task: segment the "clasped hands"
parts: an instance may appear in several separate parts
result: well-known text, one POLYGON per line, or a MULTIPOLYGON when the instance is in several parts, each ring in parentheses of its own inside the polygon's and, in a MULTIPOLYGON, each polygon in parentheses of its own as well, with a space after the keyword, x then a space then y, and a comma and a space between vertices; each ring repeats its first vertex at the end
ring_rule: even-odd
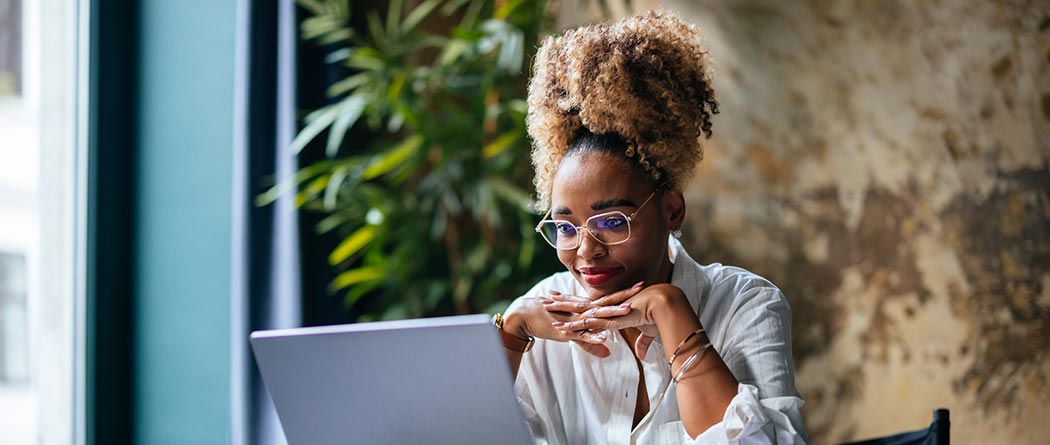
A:
POLYGON ((631 287, 609 294, 588 297, 564 294, 552 290, 547 297, 527 297, 515 302, 510 309, 517 309, 521 316, 524 333, 531 336, 559 341, 573 341, 589 353, 597 357, 607 357, 612 353, 604 343, 607 339, 604 330, 615 332, 621 329, 636 328, 641 332, 634 344, 634 352, 639 359, 644 359, 649 346, 659 334, 656 326, 657 312, 668 305, 663 304, 676 288, 668 284, 659 284, 646 287, 642 281, 631 287))

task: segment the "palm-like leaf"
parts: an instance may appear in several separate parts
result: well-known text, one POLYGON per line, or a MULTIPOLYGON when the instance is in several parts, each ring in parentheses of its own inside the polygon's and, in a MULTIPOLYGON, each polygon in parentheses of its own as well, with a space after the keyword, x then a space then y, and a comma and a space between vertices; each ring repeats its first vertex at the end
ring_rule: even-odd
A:
POLYGON ((542 256, 546 261, 535 262, 536 245, 529 192, 522 186, 531 183, 524 123, 525 65, 551 22, 546 1, 506 0, 497 5, 481 0, 422 0, 406 10, 403 0, 390 1, 385 16, 375 10, 363 11, 367 27, 357 31, 347 24, 352 12, 347 0, 297 0, 309 16, 301 23, 301 37, 333 48, 325 61, 345 67, 351 74, 327 87, 332 104, 309 113, 291 147, 296 153, 323 144, 327 159, 303 168, 289 183, 278 184, 255 200, 264 206, 283 194, 296 191, 296 202, 301 208, 330 213, 316 226, 319 232, 339 232, 345 235, 329 256, 329 262, 341 271, 330 285, 331 292, 345 292, 345 304, 357 307, 362 320, 421 316, 486 310, 520 294, 541 276, 554 269, 553 255, 542 256), (434 32, 426 21, 436 13, 460 18, 459 24, 444 32, 434 32), (349 140, 351 128, 365 128, 372 134, 367 140, 349 140))

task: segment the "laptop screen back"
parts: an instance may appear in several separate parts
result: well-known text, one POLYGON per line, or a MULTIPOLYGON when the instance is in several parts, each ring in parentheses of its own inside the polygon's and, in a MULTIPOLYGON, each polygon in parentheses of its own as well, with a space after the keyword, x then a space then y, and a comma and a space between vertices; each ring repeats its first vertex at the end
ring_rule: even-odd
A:
POLYGON ((289 444, 395 444, 531 443, 528 429, 513 392, 512 377, 497 334, 485 315, 464 316, 253 332, 251 336, 252 347, 264 381, 271 394, 289 444))

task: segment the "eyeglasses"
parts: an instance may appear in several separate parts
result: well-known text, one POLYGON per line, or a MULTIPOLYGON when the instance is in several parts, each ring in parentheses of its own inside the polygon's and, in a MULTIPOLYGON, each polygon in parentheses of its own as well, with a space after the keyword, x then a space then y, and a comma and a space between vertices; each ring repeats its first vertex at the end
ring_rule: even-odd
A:
POLYGON ((584 229, 593 238, 604 245, 612 245, 624 243, 630 239, 631 233, 630 223, 647 203, 656 195, 657 191, 653 191, 632 214, 627 215, 619 211, 612 211, 592 216, 586 220, 584 225, 576 226, 566 220, 545 219, 550 216, 552 210, 548 211, 543 220, 539 222, 535 229, 551 246, 559 250, 572 250, 578 248, 581 242, 581 234, 584 229))

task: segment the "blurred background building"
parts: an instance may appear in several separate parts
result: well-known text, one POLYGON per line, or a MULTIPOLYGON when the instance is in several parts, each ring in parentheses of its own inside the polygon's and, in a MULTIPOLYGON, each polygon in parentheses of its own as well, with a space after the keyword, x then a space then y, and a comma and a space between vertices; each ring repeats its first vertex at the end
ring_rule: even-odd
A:
POLYGON ((0 0, 0 444, 67 443, 73 438, 75 360, 74 343, 74 225, 73 172, 75 121, 74 95, 76 75, 75 4, 35 0, 0 0))
POLYGON ((39 53, 39 48, 31 46, 34 42, 24 40, 33 26, 22 21, 22 1, 5 1, 0 3, 0 136, 0 246, 0 420, 0 441, 26 443, 36 434, 35 408, 36 400, 30 379, 30 338, 28 300, 37 296, 29 292, 29 265, 36 259, 39 222, 37 188, 39 143, 38 139, 39 125, 34 106, 37 102, 31 82, 26 86, 25 77, 38 78, 40 73, 24 61, 23 48, 29 53, 39 53))

